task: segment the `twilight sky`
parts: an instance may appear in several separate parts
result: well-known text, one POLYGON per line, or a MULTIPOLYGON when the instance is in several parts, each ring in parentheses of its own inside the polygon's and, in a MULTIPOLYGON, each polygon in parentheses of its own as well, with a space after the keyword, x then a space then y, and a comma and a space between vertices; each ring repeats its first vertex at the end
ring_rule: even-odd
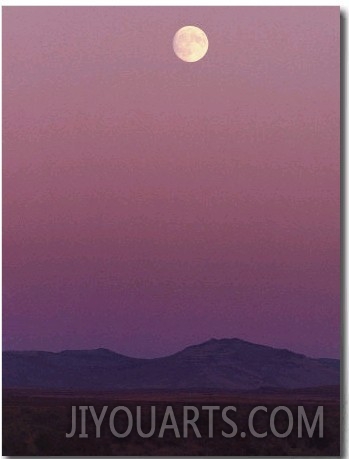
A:
POLYGON ((4 7, 3 18, 3 349, 31 349, 54 350, 104 347, 133 356, 150 357, 168 354, 213 337, 235 337, 317 356, 339 357, 340 302, 339 101, 339 7, 4 7), (172 36, 183 25, 199 25, 209 37, 209 53, 198 63, 184 63, 172 52, 172 36))

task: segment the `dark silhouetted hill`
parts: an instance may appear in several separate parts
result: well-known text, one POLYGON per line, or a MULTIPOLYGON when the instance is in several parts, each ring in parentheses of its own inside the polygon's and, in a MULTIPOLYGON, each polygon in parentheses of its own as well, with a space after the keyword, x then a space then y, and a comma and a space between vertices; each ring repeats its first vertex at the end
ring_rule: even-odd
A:
POLYGON ((212 339, 201 344, 188 347, 177 353, 166 357, 150 359, 143 359, 128 357, 106 349, 86 350, 68 350, 60 352, 28 351, 3 351, 3 388, 28 388, 105 391, 125 389, 145 390, 149 389, 182 390, 254 390, 262 388, 285 388, 289 389, 333 385, 339 385, 340 380, 339 361, 334 359, 320 358, 312 358, 283 349, 278 349, 237 339, 212 339))

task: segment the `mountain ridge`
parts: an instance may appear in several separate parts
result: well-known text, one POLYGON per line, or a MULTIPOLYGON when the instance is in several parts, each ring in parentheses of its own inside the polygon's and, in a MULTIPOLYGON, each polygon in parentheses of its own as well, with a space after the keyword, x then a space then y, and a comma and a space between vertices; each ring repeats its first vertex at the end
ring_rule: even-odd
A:
POLYGON ((262 387, 281 388, 297 388, 339 384, 339 360, 326 358, 313 358, 285 349, 280 349, 269 346, 256 344, 236 338, 217 339, 213 338, 202 343, 190 346, 167 356, 147 359, 131 357, 103 348, 84 350, 65 350, 57 352, 43 351, 3 351, 3 388, 19 387, 87 390, 140 389, 167 389, 171 390, 186 389, 215 389, 233 390, 245 388, 254 390, 262 387))
POLYGON ((235 338, 211 338, 201 343, 189 345, 180 350, 167 355, 155 357, 135 357, 112 350, 108 348, 100 347, 96 348, 78 349, 65 349, 58 351, 48 351, 35 349, 29 350, 22 350, 10 349, 1 351, 4 353, 37 353, 58 354, 80 352, 82 353, 87 352, 106 353, 104 354, 110 353, 134 359, 147 360, 152 360, 170 357, 189 349, 204 346, 213 343, 233 342, 237 343, 238 342, 254 346, 262 347, 282 351, 286 351, 298 355, 318 360, 339 361, 339 359, 330 357, 311 357, 299 352, 293 351, 286 348, 279 348, 269 345, 256 343, 233 337, 235 338))

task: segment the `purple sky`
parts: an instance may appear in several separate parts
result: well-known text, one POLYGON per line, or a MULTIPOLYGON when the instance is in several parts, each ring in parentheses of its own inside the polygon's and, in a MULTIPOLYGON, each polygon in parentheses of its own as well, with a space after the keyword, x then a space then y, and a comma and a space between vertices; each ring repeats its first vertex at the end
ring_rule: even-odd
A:
POLYGON ((125 7, 4 7, 3 12, 3 224, 4 295, 3 306, 3 348, 52 350, 105 347, 133 356, 151 357, 168 354, 210 338, 235 337, 318 356, 338 357, 340 301, 339 148, 339 8, 331 7, 125 7), (207 33, 210 48, 204 59, 194 64, 180 61, 172 50, 172 36, 183 25, 198 25, 207 33))

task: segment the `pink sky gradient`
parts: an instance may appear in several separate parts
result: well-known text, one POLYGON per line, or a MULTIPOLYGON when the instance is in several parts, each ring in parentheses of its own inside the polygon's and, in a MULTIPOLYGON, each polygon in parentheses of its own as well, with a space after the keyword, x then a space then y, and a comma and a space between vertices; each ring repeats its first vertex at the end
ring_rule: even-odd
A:
POLYGON ((339 7, 7 7, 3 8, 3 288, 3 348, 52 350, 105 347, 133 356, 151 357, 168 354, 210 338, 235 337, 318 356, 339 357, 340 336, 340 102, 339 7), (172 50, 172 36, 182 25, 199 25, 209 37, 209 51, 203 60, 191 64, 180 61, 172 50))

